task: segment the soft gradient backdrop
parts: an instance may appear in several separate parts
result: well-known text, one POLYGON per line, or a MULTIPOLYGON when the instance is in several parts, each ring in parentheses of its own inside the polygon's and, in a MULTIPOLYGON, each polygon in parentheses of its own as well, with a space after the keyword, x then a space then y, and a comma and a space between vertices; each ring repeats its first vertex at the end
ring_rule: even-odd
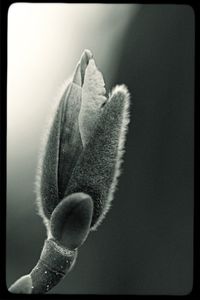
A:
POLYGON ((49 293, 80 294, 184 294, 191 291, 193 276, 193 139, 194 79, 194 13, 190 6, 178 5, 93 4, 17 4, 10 6, 8 17, 8 81, 7 166, 7 286, 32 269, 38 260, 46 233, 41 219, 36 213, 34 183, 41 137, 49 110, 60 86, 71 74, 83 50, 88 47, 94 54, 99 69, 103 72, 107 89, 118 83, 125 83, 131 91, 131 121, 126 148, 122 173, 111 211, 97 232, 91 233, 86 242, 80 249, 77 262, 72 272, 49 293))

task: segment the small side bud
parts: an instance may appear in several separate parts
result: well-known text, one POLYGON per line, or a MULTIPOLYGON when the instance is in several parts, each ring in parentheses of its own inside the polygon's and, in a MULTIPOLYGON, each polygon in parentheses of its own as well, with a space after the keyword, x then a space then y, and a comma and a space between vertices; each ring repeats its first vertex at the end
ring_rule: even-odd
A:
POLYGON ((75 193, 63 199, 57 206, 53 212, 51 217, 50 224, 51 231, 53 238, 57 240, 61 244, 68 249, 72 250, 81 246, 86 239, 90 230, 90 226, 92 218, 93 210, 93 202, 90 196, 83 193, 75 193))

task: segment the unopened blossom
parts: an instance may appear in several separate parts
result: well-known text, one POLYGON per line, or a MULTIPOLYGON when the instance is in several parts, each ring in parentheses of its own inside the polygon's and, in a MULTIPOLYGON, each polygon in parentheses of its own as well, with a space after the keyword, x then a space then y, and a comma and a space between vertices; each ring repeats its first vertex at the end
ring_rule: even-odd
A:
POLYGON ((124 151, 125 140, 129 118, 129 94, 125 85, 117 85, 109 95, 106 89, 102 73, 98 70, 92 54, 89 50, 84 50, 72 77, 64 87, 62 94, 58 99, 56 108, 52 113, 50 122, 44 139, 39 161, 36 184, 37 204, 39 213, 42 218, 47 229, 47 238, 44 244, 39 261, 28 275, 23 276, 10 287, 9 291, 15 293, 25 293, 30 294, 46 293, 62 279, 74 266, 78 253, 78 249, 85 241, 90 231, 95 230, 104 218, 110 207, 120 172, 120 168, 124 151))

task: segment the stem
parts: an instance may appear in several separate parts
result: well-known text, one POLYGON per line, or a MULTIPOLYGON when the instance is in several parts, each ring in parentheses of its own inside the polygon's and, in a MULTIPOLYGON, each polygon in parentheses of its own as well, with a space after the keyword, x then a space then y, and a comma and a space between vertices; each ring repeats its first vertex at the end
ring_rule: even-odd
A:
POLYGON ((37 264, 28 275, 22 277, 15 282, 9 289, 10 293, 25 294, 42 294, 46 293, 56 285, 58 284, 60 280, 68 274, 72 268, 76 260, 78 254, 77 249, 73 250, 69 250, 59 245, 58 241, 51 239, 47 239, 44 244, 42 252, 39 260, 37 264))

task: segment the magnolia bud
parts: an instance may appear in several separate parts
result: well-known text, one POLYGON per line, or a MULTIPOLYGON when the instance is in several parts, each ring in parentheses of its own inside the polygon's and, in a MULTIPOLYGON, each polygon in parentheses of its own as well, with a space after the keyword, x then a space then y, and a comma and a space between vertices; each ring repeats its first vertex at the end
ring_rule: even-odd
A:
POLYGON ((77 257, 78 249, 85 241, 90 231, 95 230, 102 221, 109 209, 120 173, 120 168, 124 151, 125 138, 129 121, 129 94, 127 88, 123 85, 115 87, 109 97, 106 96, 106 90, 102 74, 97 68, 92 54, 89 50, 85 50, 74 72, 72 80, 66 85, 56 108, 51 118, 51 123, 48 128, 43 143, 38 169, 36 185, 37 201, 39 213, 43 219, 47 229, 47 239, 44 244, 38 263, 28 275, 22 277, 11 286, 9 291, 13 293, 25 293, 40 294, 48 292, 54 286, 72 269, 77 257))

